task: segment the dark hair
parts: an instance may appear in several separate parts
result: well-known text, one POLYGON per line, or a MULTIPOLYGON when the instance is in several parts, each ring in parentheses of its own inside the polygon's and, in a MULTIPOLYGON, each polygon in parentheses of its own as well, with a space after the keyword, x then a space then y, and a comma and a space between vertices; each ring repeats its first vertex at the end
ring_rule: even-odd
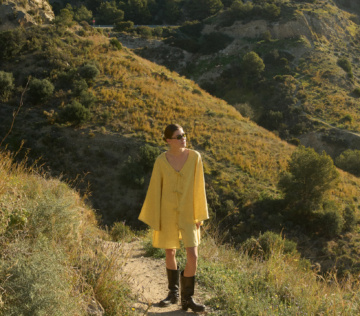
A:
POLYGON ((182 129, 182 127, 180 125, 176 124, 171 124, 169 125, 165 128, 163 140, 166 141, 167 139, 171 139, 175 131, 180 130, 178 129, 182 129))

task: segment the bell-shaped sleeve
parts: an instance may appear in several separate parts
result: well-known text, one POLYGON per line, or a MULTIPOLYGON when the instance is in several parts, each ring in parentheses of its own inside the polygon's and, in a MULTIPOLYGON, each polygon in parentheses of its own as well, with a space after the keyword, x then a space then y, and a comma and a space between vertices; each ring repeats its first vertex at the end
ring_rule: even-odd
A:
POLYGON ((148 189, 145 200, 138 218, 140 220, 148 225, 156 231, 160 231, 161 227, 160 226, 160 212, 162 189, 162 177, 159 158, 155 162, 152 173, 148 189))
POLYGON ((194 210, 194 222, 196 223, 200 222, 209 218, 205 187, 205 182, 204 178, 203 165, 201 157, 199 153, 198 154, 195 170, 194 189, 194 200, 193 198, 194 204, 193 208, 194 210))

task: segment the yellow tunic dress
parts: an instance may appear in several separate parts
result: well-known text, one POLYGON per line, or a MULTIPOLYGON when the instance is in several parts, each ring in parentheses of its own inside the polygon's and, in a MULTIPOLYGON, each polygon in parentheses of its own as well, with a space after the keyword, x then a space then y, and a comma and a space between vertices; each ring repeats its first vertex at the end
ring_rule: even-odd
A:
POLYGON ((190 149, 188 157, 180 172, 176 171, 170 164, 167 159, 165 153, 158 156, 155 162, 150 182, 145 200, 140 214, 139 219, 154 229, 153 236, 153 246, 157 248, 171 249, 180 248, 180 244, 179 240, 182 239, 185 247, 191 247, 198 246, 200 242, 200 229, 197 229, 196 223, 205 220, 209 218, 207 204, 202 160, 200 154, 196 151, 190 149))

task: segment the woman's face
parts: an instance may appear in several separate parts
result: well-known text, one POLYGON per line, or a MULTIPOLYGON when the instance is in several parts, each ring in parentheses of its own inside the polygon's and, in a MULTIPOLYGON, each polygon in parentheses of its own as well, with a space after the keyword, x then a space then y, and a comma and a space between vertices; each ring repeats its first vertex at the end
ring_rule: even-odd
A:
POLYGON ((176 148, 185 148, 186 146, 186 136, 182 128, 180 128, 174 132, 171 139, 169 139, 169 143, 171 147, 172 146, 176 148))

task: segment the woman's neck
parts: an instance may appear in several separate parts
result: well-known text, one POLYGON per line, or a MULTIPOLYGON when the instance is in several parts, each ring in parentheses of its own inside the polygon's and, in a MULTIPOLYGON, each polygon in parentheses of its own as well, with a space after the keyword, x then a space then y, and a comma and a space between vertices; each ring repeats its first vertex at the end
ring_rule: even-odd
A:
POLYGON ((179 156, 183 154, 186 150, 186 148, 170 148, 168 151, 168 153, 174 156, 179 156))

